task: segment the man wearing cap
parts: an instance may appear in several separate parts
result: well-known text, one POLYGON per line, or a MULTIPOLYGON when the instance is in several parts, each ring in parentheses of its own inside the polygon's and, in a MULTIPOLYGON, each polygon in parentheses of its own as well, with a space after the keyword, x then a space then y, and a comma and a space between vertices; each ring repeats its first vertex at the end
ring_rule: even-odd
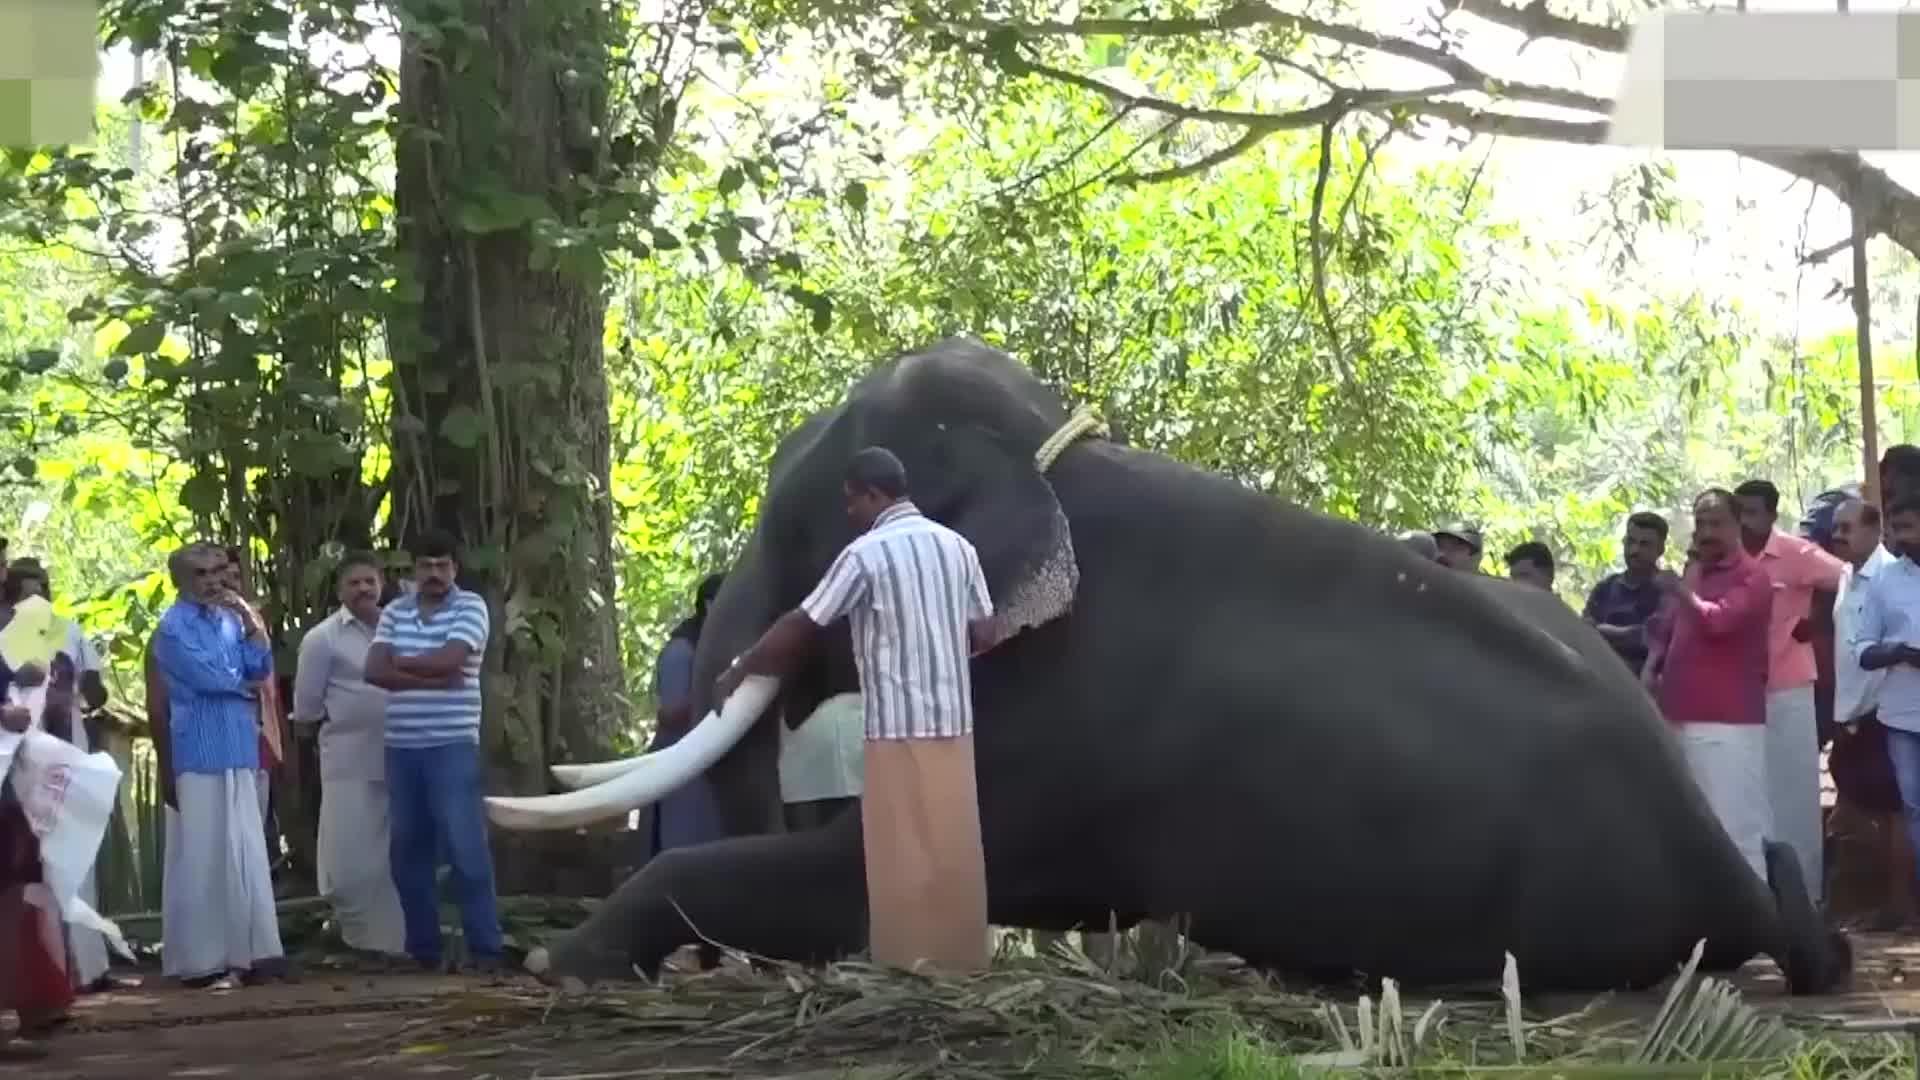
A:
POLYGON ((1438 551, 1438 561, 1449 568, 1469 572, 1479 573, 1483 546, 1481 534, 1477 527, 1461 522, 1436 531, 1433 535, 1438 551))

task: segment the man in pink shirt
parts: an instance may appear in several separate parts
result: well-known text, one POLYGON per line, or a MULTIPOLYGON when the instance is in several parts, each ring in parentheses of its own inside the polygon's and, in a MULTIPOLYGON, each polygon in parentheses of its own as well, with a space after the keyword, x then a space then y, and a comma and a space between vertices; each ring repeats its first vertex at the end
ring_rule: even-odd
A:
POLYGON ((1766 480, 1750 480, 1736 488, 1742 545, 1767 574, 1774 592, 1768 636, 1769 671, 1766 702, 1768 792, 1774 817, 1771 838, 1790 845, 1798 856, 1809 888, 1818 896, 1823 895, 1823 828, 1819 795, 1820 767, 1815 701, 1816 663, 1811 644, 1814 593, 1834 593, 1844 575, 1845 564, 1810 541, 1777 530, 1779 492, 1766 480))
POLYGON ((1662 569, 1654 578, 1666 597, 1650 628, 1650 652, 1641 676, 1678 736, 1692 775, 1726 831, 1761 881, 1767 881, 1764 848, 1772 827, 1767 778, 1767 629, 1774 598, 1766 572, 1742 549, 1734 495, 1714 488, 1695 498, 1691 555, 1684 578, 1662 569))

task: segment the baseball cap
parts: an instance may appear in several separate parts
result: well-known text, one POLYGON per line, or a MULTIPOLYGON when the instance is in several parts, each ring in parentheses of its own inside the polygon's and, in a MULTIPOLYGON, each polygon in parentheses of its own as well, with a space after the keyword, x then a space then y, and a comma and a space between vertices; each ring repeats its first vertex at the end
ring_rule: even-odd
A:
POLYGON ((1435 538, 1450 538, 1468 544, 1475 552, 1483 549, 1482 535, 1478 528, 1466 522, 1456 522, 1443 528, 1435 530, 1433 534, 1435 538))
POLYGON ((1428 560, 1438 560, 1438 550, 1433 534, 1415 531, 1403 534, 1398 538, 1400 542, 1428 560))

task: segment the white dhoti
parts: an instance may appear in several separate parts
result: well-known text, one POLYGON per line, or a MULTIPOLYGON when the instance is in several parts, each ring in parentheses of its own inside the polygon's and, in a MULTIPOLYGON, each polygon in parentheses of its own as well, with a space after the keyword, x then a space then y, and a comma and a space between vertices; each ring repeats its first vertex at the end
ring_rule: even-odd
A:
MULTIPOLYGON (((89 988, 109 973, 110 956, 104 935, 94 930, 68 923, 66 927, 70 962, 69 970, 75 989, 89 988)), ((90 908, 99 909, 94 871, 90 869, 79 888, 79 896, 90 908)))
POLYGON ((1823 893, 1823 831, 1820 798, 1820 767, 1813 686, 1770 691, 1766 700, 1767 761, 1767 787, 1772 816, 1770 838, 1790 845, 1798 858, 1807 888, 1817 903, 1823 893))
POLYGON ((911 969, 921 962, 934 969, 959 973, 984 969, 990 960, 987 896, 971 734, 954 738, 875 739, 865 742, 862 814, 872 960, 878 964, 911 969))
POLYGON ((249 969, 261 961, 281 958, 282 950, 259 804, 259 771, 239 768, 216 773, 181 773, 175 782, 178 809, 166 811, 166 849, 162 913, 162 954, 164 974, 173 978, 192 979, 249 969))
MULTIPOLYGON (((89 987, 108 973, 110 962, 109 950, 104 936, 97 931, 68 923, 65 927, 69 957, 68 968, 73 986, 77 989, 89 987)), ((92 909, 99 911, 95 870, 91 867, 80 885, 79 896, 92 909)), ((73 742, 83 753, 92 749, 83 723, 73 722, 73 742)))
POLYGON ((389 846, 389 793, 384 781, 329 779, 324 782, 318 833, 317 869, 319 893, 329 901, 344 942, 352 948, 395 954, 405 952, 404 919, 390 869, 389 846))
POLYGON ((1755 724, 1688 723, 1678 726, 1679 739, 1694 780, 1704 794, 1711 809, 1744 858, 1763 882, 1767 880, 1764 843, 1773 830, 1768 797, 1768 728, 1755 724))

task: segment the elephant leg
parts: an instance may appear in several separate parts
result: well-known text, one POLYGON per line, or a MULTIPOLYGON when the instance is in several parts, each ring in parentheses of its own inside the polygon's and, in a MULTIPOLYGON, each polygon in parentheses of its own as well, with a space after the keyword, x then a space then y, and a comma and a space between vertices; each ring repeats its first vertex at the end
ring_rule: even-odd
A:
POLYGON ((860 950, 866 939, 866 896, 859 814, 843 814, 826 827, 802 832, 737 837, 664 852, 623 883, 586 921, 548 946, 546 976, 591 981, 656 975, 663 960, 681 946, 705 941, 771 959, 807 963, 826 963, 860 950))

